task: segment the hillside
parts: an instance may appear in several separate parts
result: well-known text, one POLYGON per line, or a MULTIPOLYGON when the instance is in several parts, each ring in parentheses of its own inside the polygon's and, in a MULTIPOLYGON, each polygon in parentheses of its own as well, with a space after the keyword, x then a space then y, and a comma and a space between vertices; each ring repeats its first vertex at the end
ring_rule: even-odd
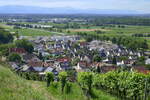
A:
POLYGON ((0 67, 0 100, 56 100, 54 99, 49 95, 47 95, 46 90, 44 90, 41 86, 39 82, 39 84, 35 84, 38 82, 27 81, 23 79, 22 79, 16 75, 10 70, 8 68, 4 68, 1 64, 0 67))
MULTIPOLYGON (((29 81, 21 78, 12 72, 6 65, 1 65, 0 63, 0 96, 0 100, 87 100, 87 98, 83 95, 82 91, 77 84, 73 84, 73 92, 69 94, 63 94, 58 90, 53 87, 46 88, 46 84, 42 82, 33 81, 29 81)), ((95 91, 98 97, 94 99, 94 98, 90 100, 119 100, 107 94, 100 91, 95 91)))

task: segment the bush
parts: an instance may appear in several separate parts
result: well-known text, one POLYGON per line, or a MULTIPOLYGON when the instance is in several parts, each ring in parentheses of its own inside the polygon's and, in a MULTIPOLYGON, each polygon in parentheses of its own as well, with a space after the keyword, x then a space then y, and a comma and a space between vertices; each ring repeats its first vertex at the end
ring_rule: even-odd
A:
POLYGON ((10 60, 8 61, 17 62, 21 62, 21 56, 19 54, 15 53, 11 53, 8 58, 10 60))

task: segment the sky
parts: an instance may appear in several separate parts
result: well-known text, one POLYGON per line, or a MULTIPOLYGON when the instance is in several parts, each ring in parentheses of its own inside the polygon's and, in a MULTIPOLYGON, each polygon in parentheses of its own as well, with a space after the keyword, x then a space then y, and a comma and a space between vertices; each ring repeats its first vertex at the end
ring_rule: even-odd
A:
POLYGON ((11 5, 17 5, 32 6, 47 7, 51 8, 54 7, 67 7, 83 9, 107 9, 124 10, 132 10, 146 13, 150 13, 150 0, 0 0, 0 6, 11 5))

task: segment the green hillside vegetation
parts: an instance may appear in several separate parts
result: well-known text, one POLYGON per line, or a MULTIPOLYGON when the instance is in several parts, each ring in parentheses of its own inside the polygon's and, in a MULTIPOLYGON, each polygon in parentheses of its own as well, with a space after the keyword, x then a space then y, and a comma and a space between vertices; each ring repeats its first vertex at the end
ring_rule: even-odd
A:
MULTIPOLYGON (((60 84, 59 83, 55 84, 54 83, 49 87, 47 89, 45 82, 33 81, 26 80, 18 76, 7 67, 7 65, 1 64, 0 65, 0 100, 87 100, 87 98, 83 93, 82 91, 77 84, 72 83, 73 88, 72 89, 71 93, 68 94, 64 93, 61 92, 60 84)), ((98 97, 94 99, 90 99, 93 100, 119 100, 103 92, 96 90, 95 89, 95 93, 96 93, 98 97)))
POLYGON ((38 84, 34 82, 25 80, 14 74, 10 69, 6 68, 1 65, 0 66, 0 82, 1 80, 0 85, 0 100, 55 100, 50 97, 50 95, 46 95, 46 90, 43 90, 41 87, 40 83, 38 84))

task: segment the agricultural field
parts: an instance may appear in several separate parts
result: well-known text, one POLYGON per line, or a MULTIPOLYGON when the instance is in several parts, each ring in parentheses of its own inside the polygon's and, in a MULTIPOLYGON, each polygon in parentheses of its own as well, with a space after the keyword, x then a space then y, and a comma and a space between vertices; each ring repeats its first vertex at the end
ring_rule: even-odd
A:
POLYGON ((23 29, 12 29, 9 31, 15 32, 19 32, 17 33, 21 36, 47 36, 52 34, 53 33, 48 31, 37 29, 33 29, 25 28, 23 29))

